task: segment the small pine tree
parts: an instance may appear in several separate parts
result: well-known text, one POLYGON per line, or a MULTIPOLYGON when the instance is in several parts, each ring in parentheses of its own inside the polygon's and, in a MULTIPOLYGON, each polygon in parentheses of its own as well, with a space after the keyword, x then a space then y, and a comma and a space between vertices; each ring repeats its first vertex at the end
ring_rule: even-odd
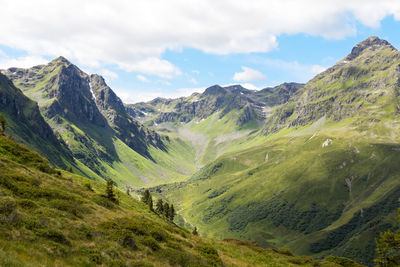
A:
POLYGON ((130 189, 127 185, 126 189, 126 193, 129 197, 130 193, 130 189))
POLYGON ((106 190, 106 194, 107 198, 111 200, 111 201, 115 201, 116 200, 114 191, 113 186, 114 188, 114 181, 110 179, 108 180, 107 181, 106 190))
POLYGON ((0 114, 0 134, 3 135, 4 135, 7 123, 5 118, 4 114, 0 114))
POLYGON ((197 227, 196 226, 192 232, 193 235, 198 235, 197 227))
POLYGON ((163 210, 164 206, 163 205, 163 201, 162 199, 158 199, 156 205, 156 209, 157 213, 162 214, 163 214, 163 210))
POLYGON ((173 222, 176 212, 175 214, 175 210, 173 205, 172 203, 169 209, 169 216, 168 216, 171 222, 172 220, 173 222))
POLYGON ((163 213, 164 211, 164 215, 167 219, 169 215, 169 208, 170 210, 169 205, 166 201, 164 204, 163 213))
POLYGON ((141 199, 141 201, 147 204, 148 204, 149 198, 150 200, 151 195, 148 189, 146 189, 143 193, 141 199))
POLYGON ((153 205, 153 201, 151 196, 150 196, 147 203, 148 203, 148 204, 150 211, 154 212, 152 211, 154 211, 153 205))
MULTIPOLYGON (((376 242, 376 250, 379 257, 375 261, 378 266, 400 266, 400 231, 398 230, 395 232, 387 231, 380 234, 380 238, 375 240, 376 242)), ((400 213, 396 220, 400 223, 400 213)))

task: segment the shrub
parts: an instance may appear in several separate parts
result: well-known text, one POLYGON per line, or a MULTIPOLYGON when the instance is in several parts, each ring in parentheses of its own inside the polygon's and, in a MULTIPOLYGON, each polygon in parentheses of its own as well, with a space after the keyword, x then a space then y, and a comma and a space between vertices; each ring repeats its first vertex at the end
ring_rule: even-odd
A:
POLYGON ((281 248, 283 249, 279 249, 278 252, 280 254, 286 255, 289 256, 294 256, 292 252, 291 252, 289 248, 281 248))
POLYGON ((44 232, 40 234, 43 237, 58 243, 66 245, 71 245, 70 241, 67 239, 63 233, 57 230, 53 230, 51 229, 49 230, 44 232))
POLYGON ((90 191, 94 192, 92 191, 94 191, 90 183, 86 183, 85 182, 84 187, 90 191))
POLYGON ((204 244, 196 248, 200 252, 200 254, 206 257, 208 262, 210 263, 210 265, 218 266, 222 265, 222 262, 220 258, 219 257, 217 250, 213 247, 210 245, 204 244))
POLYGON ((157 241, 161 242, 166 240, 166 236, 165 232, 164 232, 160 230, 156 231, 153 231, 151 234, 152 237, 157 241))
POLYGON ((146 237, 142 240, 142 244, 150 248, 151 250, 156 251, 160 249, 160 247, 158 243, 154 238, 150 237, 146 237))

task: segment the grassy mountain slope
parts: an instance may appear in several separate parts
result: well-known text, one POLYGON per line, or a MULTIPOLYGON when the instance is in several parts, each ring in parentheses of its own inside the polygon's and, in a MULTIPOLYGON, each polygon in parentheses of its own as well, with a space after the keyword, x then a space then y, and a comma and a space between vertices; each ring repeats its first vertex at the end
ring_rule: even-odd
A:
POLYGON ((158 98, 149 102, 126 105, 127 112, 140 121, 169 136, 179 137, 192 145, 195 151, 195 167, 201 167, 213 160, 226 151, 237 149, 254 136, 248 135, 263 126, 265 117, 274 108, 287 102, 292 95, 304 85, 295 83, 285 83, 278 86, 257 91, 249 90, 238 85, 223 87, 217 85, 207 88, 203 94, 195 93, 190 96, 176 99, 168 99, 158 98))
POLYGON ((267 118, 263 133, 268 136, 255 138, 244 145, 246 149, 225 154, 199 171, 187 183, 157 188, 163 195, 179 204, 180 212, 191 223, 199 227, 201 233, 211 236, 240 238, 255 241, 264 246, 289 247, 295 252, 319 257, 330 254, 348 257, 370 265, 374 256, 374 238, 383 230, 392 227, 399 206, 400 188, 400 148, 398 100, 400 53, 385 41, 372 37, 356 46, 350 55, 331 68, 318 75, 292 96, 288 103, 275 108, 267 118))
MULTIPOLYGON (((121 188, 160 184, 170 181, 177 181, 185 179, 195 171, 193 164, 189 163, 192 157, 193 150, 190 144, 182 143, 182 139, 162 137, 139 123, 127 114, 121 100, 115 94, 107 85, 102 77, 97 75, 89 76, 64 58, 60 57, 47 64, 25 69, 11 68, 3 72, 28 96, 39 103, 40 110, 46 121, 57 135, 65 142, 72 153, 77 163, 73 168, 74 172, 96 179, 106 178, 112 178, 116 180, 121 188)), ((9 120, 18 125, 18 120, 9 120)))
POLYGON ((106 190, 104 185, 70 173, 51 168, 48 162, 35 153, 17 144, 6 136, 0 136, 0 164, 2 171, 0 175, 0 245, 0 265, 5 266, 157 266, 307 266, 340 266, 330 261, 315 261, 307 257, 295 257, 285 250, 280 251, 261 248, 249 242, 230 240, 214 240, 192 235, 187 231, 177 227, 149 210, 146 205, 125 194, 120 193, 120 205, 111 202, 101 194, 106 190))
POLYGON ((52 164, 57 166, 64 167, 74 165, 74 161, 71 153, 68 149, 65 144, 59 141, 41 115, 37 103, 31 100, 27 97, 18 89, 14 85, 7 77, 0 73, 0 113, 4 114, 7 120, 7 133, 15 139, 24 144, 37 151, 43 156, 49 159, 52 164))

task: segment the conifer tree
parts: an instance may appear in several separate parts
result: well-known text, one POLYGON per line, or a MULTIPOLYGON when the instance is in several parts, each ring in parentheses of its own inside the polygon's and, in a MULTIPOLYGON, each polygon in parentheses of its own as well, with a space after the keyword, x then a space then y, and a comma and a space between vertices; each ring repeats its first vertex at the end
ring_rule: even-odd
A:
MULTIPOLYGON (((376 239, 376 250, 379 257, 375 261, 378 266, 400 266, 400 230, 395 231, 397 232, 387 231, 380 234, 380 238, 376 239)), ((396 221, 400 222, 400 213, 399 215, 396 221)))
POLYGON ((148 204, 149 198, 150 200, 151 195, 148 189, 146 189, 143 193, 141 200, 143 202, 147 204, 148 204))
POLYGON ((147 202, 149 207, 150 211, 154 211, 153 204, 152 196, 150 195, 147 202))
POLYGON ((158 198, 156 205, 156 209, 157 213, 162 214, 163 214, 163 208, 164 208, 163 204, 163 200, 160 198, 159 200, 158 198))
POLYGON ((0 134, 3 135, 4 135, 4 134, 6 127, 7 123, 4 115, 2 114, 0 114, 0 134))
POLYGON ((197 227, 196 226, 192 232, 193 235, 198 235, 197 227))
POLYGON ((114 181, 110 179, 108 180, 107 181, 106 190, 106 194, 107 198, 111 200, 111 201, 115 201, 116 200, 114 191, 113 187, 114 185, 114 181))
POLYGON ((169 216, 168 216, 171 221, 173 221, 175 216, 175 210, 173 205, 172 203, 169 209, 169 216))
POLYGON ((164 211, 164 215, 167 219, 169 215, 169 208, 170 210, 169 205, 166 201, 164 204, 163 213, 164 211))

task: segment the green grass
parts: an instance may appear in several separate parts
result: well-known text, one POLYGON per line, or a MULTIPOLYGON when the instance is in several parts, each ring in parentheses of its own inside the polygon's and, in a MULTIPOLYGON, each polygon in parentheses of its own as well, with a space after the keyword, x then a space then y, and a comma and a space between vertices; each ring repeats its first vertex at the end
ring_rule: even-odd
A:
POLYGON ((308 126, 313 131, 303 127, 296 130, 284 130, 275 136, 257 137, 250 141, 251 145, 243 150, 226 153, 199 171, 186 183, 162 190, 162 194, 168 199, 179 204, 179 213, 191 223, 199 228, 200 233, 213 237, 245 239, 255 241, 264 246, 287 247, 300 254, 321 255, 335 254, 353 258, 369 264, 374 254, 374 239, 379 231, 391 223, 396 210, 388 199, 398 196, 400 169, 398 162, 400 160, 398 136, 393 143, 393 126, 387 126, 382 122, 377 122, 366 131, 354 131, 354 125, 358 123, 357 119, 351 119, 338 122, 327 121, 324 126, 316 128, 312 125, 308 126), (323 241, 333 230, 351 225, 361 208, 367 213, 381 206, 384 213, 377 213, 376 217, 360 222, 363 226, 373 224, 372 229, 355 228, 349 232, 352 238, 346 237, 345 242, 317 253, 310 249, 313 243, 323 241), (352 189, 350 194, 345 179, 352 179, 352 189), (328 139, 332 139, 332 143, 325 147, 321 145, 328 139))
POLYGON ((180 228, 149 211, 146 205, 121 192, 117 194, 120 202, 119 206, 104 197, 105 185, 71 173, 51 168, 48 162, 35 153, 17 144, 7 137, 0 136, 0 164, 2 171, 0 175, 0 265, 5 266, 161 266, 314 266, 339 266, 329 261, 316 261, 306 257, 298 257, 286 252, 263 249, 251 243, 233 240, 215 240, 192 235, 186 230, 180 228))

